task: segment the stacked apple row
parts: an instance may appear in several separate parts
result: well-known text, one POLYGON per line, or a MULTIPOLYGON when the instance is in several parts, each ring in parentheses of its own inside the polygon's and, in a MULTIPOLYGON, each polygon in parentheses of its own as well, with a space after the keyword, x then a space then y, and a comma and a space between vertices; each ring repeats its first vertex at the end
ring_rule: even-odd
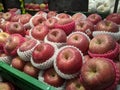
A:
POLYGON ((11 66, 24 72, 32 76, 41 81, 45 82, 45 83, 54 87, 58 90, 79 90, 77 89, 84 90, 115 90, 117 85, 119 84, 120 76, 120 41, 120 31, 119 27, 120 23, 120 14, 116 13, 108 15, 104 20, 100 15, 96 14, 92 14, 87 16, 82 13, 77 13, 73 15, 69 15, 65 13, 58 13, 54 11, 51 11, 47 13, 42 11, 37 12, 33 17, 29 14, 15 14, 15 10, 11 10, 8 12, 0 14, 0 24, 1 32, 0 38, 1 38, 0 42, 1 58, 0 56, 1 61, 8 63, 11 66))

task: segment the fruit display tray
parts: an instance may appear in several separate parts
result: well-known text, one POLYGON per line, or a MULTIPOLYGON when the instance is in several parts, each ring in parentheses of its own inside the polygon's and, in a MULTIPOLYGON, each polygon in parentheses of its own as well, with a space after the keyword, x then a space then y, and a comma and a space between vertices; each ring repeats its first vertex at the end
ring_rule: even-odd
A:
POLYGON ((3 78, 4 80, 4 78, 9 81, 16 85, 18 87, 22 90, 24 89, 25 90, 56 90, 54 87, 46 85, 44 82, 39 81, 36 79, 26 74, 25 73, 18 70, 14 68, 3 62, 0 62, 0 74, 3 78))

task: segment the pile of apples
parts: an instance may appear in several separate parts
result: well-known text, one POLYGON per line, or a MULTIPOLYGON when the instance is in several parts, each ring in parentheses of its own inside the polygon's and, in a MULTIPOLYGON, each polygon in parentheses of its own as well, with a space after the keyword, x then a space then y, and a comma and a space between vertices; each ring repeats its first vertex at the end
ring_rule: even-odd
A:
POLYGON ((54 11, 49 11, 48 13, 41 11, 38 12, 33 16, 29 14, 16 14, 15 10, 4 13, 0 13, 0 28, 1 32, 0 33, 0 59, 8 64, 13 67, 41 81, 45 82, 45 83, 54 87, 58 90, 115 90, 117 85, 120 83, 120 14, 116 13, 112 13, 103 19, 100 15, 96 14, 92 14, 87 16, 82 13, 78 13, 71 15, 64 13, 58 13, 54 11))

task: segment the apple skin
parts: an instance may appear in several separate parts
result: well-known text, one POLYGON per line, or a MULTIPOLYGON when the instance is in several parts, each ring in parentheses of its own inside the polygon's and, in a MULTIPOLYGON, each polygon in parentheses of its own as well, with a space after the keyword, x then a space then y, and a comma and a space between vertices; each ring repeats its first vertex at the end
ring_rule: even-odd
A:
POLYGON ((36 78, 37 77, 40 70, 36 68, 29 62, 28 62, 24 65, 23 72, 24 72, 29 75, 36 78))
POLYGON ((94 26, 90 21, 86 20, 82 20, 78 22, 77 22, 75 26, 75 31, 80 31, 86 33, 91 39, 92 37, 92 33, 94 30, 94 26))
POLYGON ((51 18, 56 16, 57 14, 57 12, 55 11, 49 11, 47 15, 47 18, 51 18))
POLYGON ((65 90, 86 90, 84 86, 82 84, 79 79, 79 77, 78 77, 71 79, 66 82, 66 85, 65 90))
POLYGON ((87 54, 85 55, 84 56, 84 63, 91 59, 91 57, 87 54))
POLYGON ((15 57, 13 58, 11 63, 12 67, 16 68, 17 69, 22 71, 26 62, 21 59, 21 58, 17 56, 18 57, 15 57))
POLYGON ((51 86, 58 87, 62 86, 65 81, 65 80, 58 75, 54 69, 55 68, 48 68, 50 69, 46 69, 43 74, 44 82, 45 82, 51 85, 51 86))
POLYGON ((97 32, 98 31, 102 31, 113 32, 118 32, 119 30, 119 28, 117 24, 113 22, 108 20, 106 20, 102 21, 104 20, 101 21, 97 23, 95 28, 97 32))
POLYGON ((15 90, 15 88, 12 83, 8 82, 0 82, 0 90, 15 90))
POLYGON ((58 19, 57 24, 64 25, 72 22, 73 20, 70 18, 64 18, 59 20, 58 19))
POLYGON ((113 37, 107 34, 100 34, 102 35, 98 35, 93 38, 90 42, 89 47, 89 51, 92 53, 98 54, 102 54, 107 53, 107 52, 112 50, 115 49, 116 45, 116 42, 113 37))
POLYGON ((51 29, 47 35, 47 39, 52 42, 63 43, 65 43, 67 38, 67 36, 65 32, 63 30, 59 29, 52 29, 52 31, 51 29))
POLYGON ((36 26, 40 24, 43 24, 44 20, 45 21, 47 20, 41 15, 36 15, 32 20, 33 25, 36 26))
MULTIPOLYGON (((117 61, 115 62, 117 67, 120 73, 120 61, 117 61)), ((120 81, 119 79, 119 83, 120 85, 120 81)))
POLYGON ((116 74, 115 75, 115 70, 113 64, 111 62, 113 61, 109 62, 111 61, 106 58, 98 58, 100 57, 97 58, 95 57, 89 60, 85 63, 83 65, 81 69, 81 74, 80 76, 82 84, 87 88, 90 88, 86 90, 104 90, 112 85, 115 80, 116 74))
POLYGON ((104 19, 109 20, 119 25, 120 23, 120 14, 118 13, 112 13, 110 14, 104 19))
POLYGON ((40 41, 44 40, 44 38, 49 32, 49 30, 47 26, 43 25, 38 25, 34 27, 31 31, 31 36, 36 39, 38 40, 42 40, 40 41))
POLYGON ((56 59, 56 65, 61 72, 65 74, 71 74, 78 73, 80 71, 82 64, 82 56, 79 51, 75 48, 71 47, 67 47, 59 51, 57 56, 56 59))
POLYGON ((59 13, 61 14, 57 14, 56 17, 60 20, 61 19, 65 19, 70 18, 70 15, 69 15, 65 13, 59 13))
POLYGON ((0 32, 0 44, 5 44, 5 43, 7 39, 10 35, 9 33, 5 32, 0 32))
POLYGON ((5 13, 4 12, 2 17, 7 21, 11 21, 10 20, 12 16, 12 13, 8 12, 5 13))
POLYGON ((25 29, 23 25, 21 23, 17 22, 12 22, 9 24, 9 28, 8 26, 7 29, 8 33, 13 34, 20 34, 24 36, 25 34, 25 29))
POLYGON ((47 61, 45 60, 47 60, 53 56, 54 52, 55 51, 53 46, 47 43, 40 43, 42 44, 38 44, 34 49, 32 53, 32 57, 34 62, 37 63, 42 63, 47 61))
POLYGON ((55 27, 56 22, 57 24, 57 19, 55 18, 49 18, 43 23, 50 29, 56 28, 55 27))
POLYGON ((17 52, 17 50, 21 44, 25 41, 25 38, 23 37, 19 34, 13 34, 8 37, 4 46, 4 51, 7 55, 16 56, 17 52))
POLYGON ((95 26, 100 20, 101 22, 102 18, 99 14, 95 13, 94 14, 90 14, 87 18, 87 20, 88 20, 94 24, 95 26))
POLYGON ((21 17, 21 15, 17 14, 15 15, 11 18, 11 22, 18 22, 21 17))
POLYGON ((26 51, 32 49, 37 43, 37 41, 33 39, 29 39, 31 40, 26 40, 19 48, 19 50, 23 52, 24 51, 26 51))
POLYGON ((80 50, 82 51, 82 53, 88 52, 87 51, 89 47, 89 40, 88 39, 84 34, 80 33, 73 33, 69 35, 66 42, 68 46, 69 45, 72 45, 76 47, 80 50))
POLYGON ((10 23, 9 21, 5 21, 1 23, 0 24, 0 28, 5 32, 7 32, 6 27, 8 27, 10 23))
POLYGON ((32 16, 29 14, 25 14, 21 15, 21 16, 19 20, 21 24, 22 22, 23 25, 27 23, 28 23, 32 16))

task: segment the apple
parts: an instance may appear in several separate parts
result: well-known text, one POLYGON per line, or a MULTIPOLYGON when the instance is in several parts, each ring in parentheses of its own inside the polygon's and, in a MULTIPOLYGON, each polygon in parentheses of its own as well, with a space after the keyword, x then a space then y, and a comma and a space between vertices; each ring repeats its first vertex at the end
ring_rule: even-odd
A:
POLYGON ((34 4, 33 10, 34 8, 35 11, 39 11, 40 9, 40 5, 38 4, 34 4))
POLYGON ((14 85, 9 82, 0 82, 0 90, 15 90, 15 87, 13 86, 14 85))
POLYGON ((71 16, 65 13, 60 13, 55 16, 60 20, 60 19, 64 19, 71 18, 71 16))
POLYGON ((75 31, 78 31, 86 33, 91 39, 92 37, 92 33, 94 30, 94 26, 90 21, 86 20, 82 20, 78 22, 77 22, 75 26, 75 31))
POLYGON ((19 48, 20 51, 23 52, 29 50, 31 50, 37 43, 37 41, 33 39, 28 39, 30 40, 26 40, 19 48))
POLYGON ((44 23, 47 27, 51 29, 55 28, 55 24, 57 23, 57 19, 55 18, 48 18, 44 23))
MULTIPOLYGON (((120 73, 120 60, 115 62, 117 67, 120 73)), ((120 81, 119 79, 119 83, 120 85, 120 81)))
POLYGON ((28 23, 32 16, 29 14, 22 14, 19 20, 21 24, 22 22, 23 26, 24 24, 28 23))
POLYGON ((120 14, 118 13, 112 13, 110 14, 104 19, 109 20, 119 25, 120 25, 120 14))
POLYGON ((57 14, 57 12, 55 11, 49 11, 47 14, 47 18, 51 18, 56 16, 57 14))
POLYGON ((100 20, 101 22, 102 18, 99 14, 95 13, 94 14, 90 14, 87 18, 87 20, 88 20, 94 24, 95 26, 100 20))
POLYGON ((24 65, 23 72, 31 76, 36 78, 37 77, 40 70, 36 68, 29 62, 28 62, 24 65))
POLYGON ((76 22, 80 20, 86 20, 86 18, 87 18, 85 14, 81 13, 74 13, 76 14, 72 15, 72 19, 76 22))
POLYGON ((6 27, 9 26, 10 22, 8 21, 4 21, 0 23, 0 27, 5 33, 6 31, 6 27))
POLYGON ((118 32, 119 30, 119 28, 117 24, 113 22, 108 20, 106 20, 102 21, 104 20, 101 21, 97 23, 95 29, 97 30, 95 31, 100 31, 113 32, 118 32))
POLYGON ((66 34, 63 30, 59 29, 52 29, 52 31, 51 29, 47 35, 47 39, 52 42, 63 43, 65 43, 67 38, 66 34))
POLYGON ((83 58, 84 63, 91 59, 91 58, 87 53, 85 56, 84 54, 84 60, 83 58))
POLYGON ((85 63, 83 64, 81 69, 80 80, 86 89, 87 90, 115 90, 114 86, 115 88, 114 83, 116 86, 116 82, 117 84, 119 79, 117 80, 116 81, 116 77, 118 78, 119 73, 118 73, 116 69, 117 69, 115 63, 110 60, 106 58, 102 58, 98 57, 98 58, 95 57, 89 60, 85 63), (118 75, 115 74, 117 73, 118 75))
POLYGON ((81 32, 75 32, 71 33, 68 37, 66 42, 67 44, 68 45, 72 45, 76 47, 80 50, 81 50, 82 53, 88 52, 87 51, 89 47, 89 41, 90 41, 89 37, 85 34, 81 32))
POLYGON ((55 51, 53 46, 51 44, 45 43, 40 43, 42 44, 38 44, 34 49, 32 53, 32 57, 34 62, 37 63, 41 63, 45 62, 50 58, 53 56, 54 52, 55 51))
POLYGON ((11 21, 14 22, 18 22, 21 17, 21 15, 19 14, 14 15, 12 18, 11 16, 11 21))
POLYGON ((17 22, 12 22, 9 24, 9 28, 8 26, 7 29, 8 33, 12 34, 16 34, 14 33, 19 34, 20 34, 24 36, 25 34, 25 29, 23 25, 21 23, 17 22))
POLYGON ((21 59, 21 58, 17 56, 13 58, 11 62, 12 67, 16 68, 17 69, 22 71, 24 67, 26 62, 21 59))
POLYGON ((25 41, 25 38, 23 37, 19 34, 13 34, 8 37, 4 46, 4 52, 9 55, 14 56, 17 54, 17 50, 21 44, 25 41))
POLYGON ((7 21, 11 21, 10 20, 12 16, 12 13, 8 12, 5 13, 4 12, 2 17, 7 21))
POLYGON ((92 53, 99 54, 103 54, 108 52, 114 49, 115 49, 116 45, 116 42, 113 37, 107 34, 100 34, 102 35, 98 35, 93 38, 90 42, 89 47, 89 51, 92 53))
POLYGON ((43 16, 39 15, 37 15, 32 18, 32 22, 33 26, 36 26, 40 24, 43 24, 44 20, 45 22, 46 20, 43 16))
POLYGON ((60 87, 64 84, 65 80, 59 76, 55 70, 53 69, 55 68, 48 68, 50 69, 46 69, 43 74, 44 82, 45 82, 50 85, 56 87, 60 87))
POLYGON ((58 69, 59 70, 61 70, 59 71, 65 74, 75 74, 79 72, 80 72, 80 70, 82 66, 82 55, 78 49, 74 47, 70 46, 63 46, 65 47, 61 47, 64 49, 60 49, 56 57, 56 61, 55 62, 58 69))
POLYGON ((79 79, 79 77, 75 77, 77 78, 72 78, 74 79, 67 80, 65 90, 86 90, 84 86, 82 84, 79 79))
POLYGON ((34 28, 32 28, 31 32, 30 32, 32 37, 38 40, 42 40, 40 41, 44 40, 44 37, 48 34, 49 30, 47 26, 43 25, 39 25, 35 26, 34 28))
POLYGON ((40 10, 44 10, 46 6, 46 4, 42 3, 40 5, 40 10))
POLYGON ((9 33, 5 32, 0 32, 0 44, 5 44, 6 41, 9 36, 10 36, 9 33))

